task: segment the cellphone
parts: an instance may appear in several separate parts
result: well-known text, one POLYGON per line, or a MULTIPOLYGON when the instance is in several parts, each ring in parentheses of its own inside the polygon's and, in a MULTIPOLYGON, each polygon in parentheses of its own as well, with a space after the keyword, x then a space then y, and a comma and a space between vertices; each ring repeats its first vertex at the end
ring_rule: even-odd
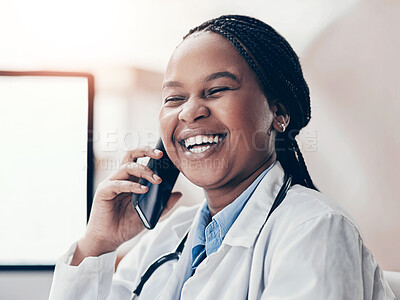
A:
POLYGON ((170 197, 173 188, 179 174, 179 171, 169 158, 166 152, 163 144, 161 138, 160 138, 157 143, 155 148, 160 150, 164 153, 161 159, 150 159, 147 165, 153 172, 162 178, 162 182, 159 184, 153 184, 145 179, 141 178, 138 183, 148 187, 147 193, 143 194, 132 193, 131 202, 145 227, 149 229, 153 229, 157 223, 170 197))

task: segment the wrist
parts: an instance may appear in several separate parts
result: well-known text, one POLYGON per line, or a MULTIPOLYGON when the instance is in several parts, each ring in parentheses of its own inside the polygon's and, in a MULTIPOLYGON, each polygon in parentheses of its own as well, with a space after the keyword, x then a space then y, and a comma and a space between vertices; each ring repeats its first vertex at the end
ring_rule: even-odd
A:
POLYGON ((113 246, 108 243, 105 243, 95 239, 90 238, 86 236, 78 241, 71 263, 72 266, 77 266, 87 257, 97 257, 103 254, 111 252, 117 249, 117 246, 113 246))

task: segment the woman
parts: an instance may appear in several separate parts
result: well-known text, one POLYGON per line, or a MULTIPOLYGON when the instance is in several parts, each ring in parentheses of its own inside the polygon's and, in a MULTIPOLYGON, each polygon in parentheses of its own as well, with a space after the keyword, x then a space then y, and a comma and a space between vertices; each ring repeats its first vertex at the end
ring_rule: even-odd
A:
MULTIPOLYGON (((158 159, 164 154, 149 148, 138 148, 127 154, 119 171, 100 184, 96 192, 86 235, 57 262, 50 299, 131 299, 141 276, 156 258, 175 249, 189 229, 189 234, 178 262, 165 264, 158 268, 145 284, 140 294, 141 299, 394 299, 378 265, 365 247, 355 226, 334 204, 323 197, 314 187, 295 139, 296 134, 310 121, 309 91, 296 55, 286 40, 261 21, 243 16, 221 16, 192 29, 172 55, 167 68, 162 89, 163 102, 159 116, 162 139, 169 156, 178 169, 192 182, 204 189, 206 201, 199 206, 188 208, 179 208, 154 230, 147 233, 123 259, 114 275, 115 251, 118 246, 140 233, 144 228, 130 204, 130 193, 146 193, 147 189, 136 182, 142 177, 158 185, 162 180, 144 166, 136 163, 136 158, 145 156, 158 159), (284 184, 285 174, 293 180, 292 185, 283 201, 267 220, 275 199, 284 184)), ((173 193, 170 199, 167 210, 179 199, 181 193, 173 193)))

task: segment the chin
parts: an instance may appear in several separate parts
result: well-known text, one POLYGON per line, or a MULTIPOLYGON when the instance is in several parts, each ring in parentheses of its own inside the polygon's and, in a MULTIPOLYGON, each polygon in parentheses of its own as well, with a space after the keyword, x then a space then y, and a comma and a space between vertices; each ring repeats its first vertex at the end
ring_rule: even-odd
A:
POLYGON ((182 170, 183 175, 191 182, 197 186, 201 187, 202 188, 208 188, 218 186, 226 177, 226 171, 213 169, 212 168, 202 169, 198 169, 182 170))

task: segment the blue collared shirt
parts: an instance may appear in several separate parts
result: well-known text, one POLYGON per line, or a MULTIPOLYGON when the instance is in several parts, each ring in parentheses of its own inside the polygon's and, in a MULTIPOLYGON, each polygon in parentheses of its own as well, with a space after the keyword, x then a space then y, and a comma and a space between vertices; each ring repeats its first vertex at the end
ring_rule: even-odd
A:
POLYGON ((197 267, 205 257, 217 251, 221 245, 224 238, 230 228, 235 221, 260 182, 268 172, 275 164, 275 161, 271 166, 262 172, 244 192, 231 203, 224 208, 212 218, 209 211, 207 202, 203 207, 200 213, 199 221, 195 233, 192 249, 192 271, 194 272, 197 267))

